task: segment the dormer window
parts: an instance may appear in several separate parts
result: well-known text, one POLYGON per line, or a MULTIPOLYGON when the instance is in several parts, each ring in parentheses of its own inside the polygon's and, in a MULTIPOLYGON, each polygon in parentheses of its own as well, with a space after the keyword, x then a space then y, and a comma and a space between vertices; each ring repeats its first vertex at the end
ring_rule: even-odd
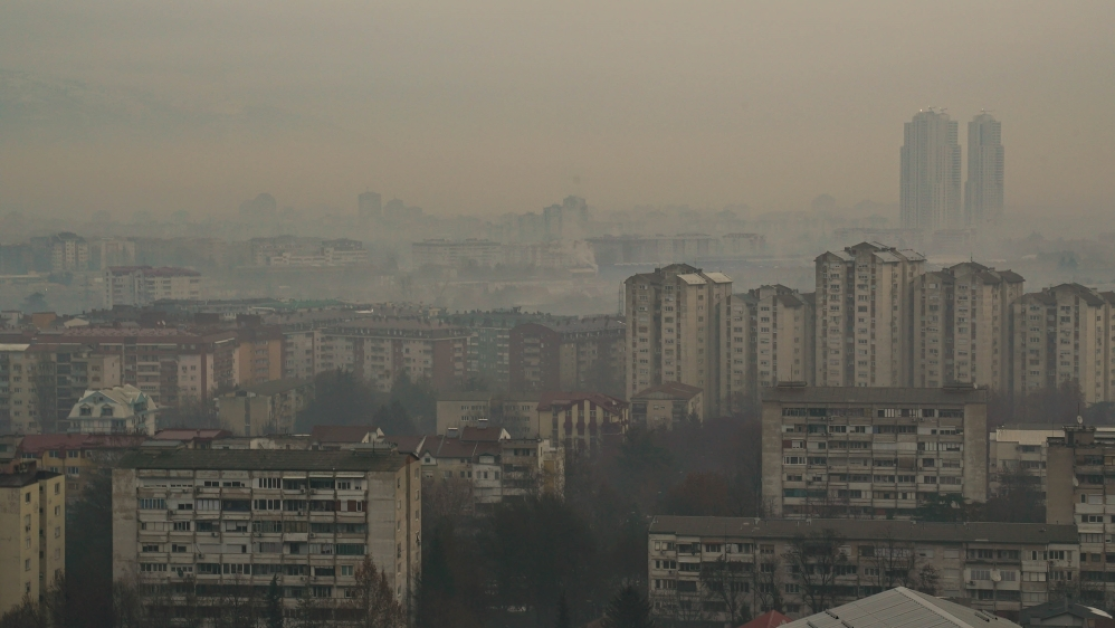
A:
POLYGON ((105 417, 110 417, 114 414, 112 406, 107 404, 101 407, 101 412, 100 416, 105 417))
POLYGON ((80 416, 85 417, 91 417, 93 414, 92 407, 87 405, 80 406, 79 412, 80 416))

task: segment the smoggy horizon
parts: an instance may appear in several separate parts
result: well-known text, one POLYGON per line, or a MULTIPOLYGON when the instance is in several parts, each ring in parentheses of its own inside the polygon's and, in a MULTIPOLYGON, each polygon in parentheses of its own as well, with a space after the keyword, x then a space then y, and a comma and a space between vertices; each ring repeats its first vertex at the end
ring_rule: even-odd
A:
POLYGON ((1115 99, 1115 49, 1109 41, 1115 10, 1111 3, 935 3, 931 6, 861 1, 807 8, 788 4, 722 3, 680 7, 575 2, 536 7, 494 0, 465 7, 403 2, 276 5, 246 0, 185 6, 113 0, 91 5, 69 1, 8 6, 0 33, 0 210, 86 216, 95 211, 189 211, 195 215, 233 215, 241 202, 266 190, 283 206, 355 208, 357 193, 370 189, 433 212, 481 215, 533 211, 575 193, 603 210, 678 203, 707 208, 742 203, 759 212, 806 209, 817 194, 829 193, 845 208, 864 200, 896 206, 902 126, 922 107, 944 107, 960 125, 960 142, 967 161, 966 122, 985 108, 1001 122, 1006 155, 1006 207, 1090 211, 1109 210, 1114 193, 1115 121, 1108 110, 1115 99))

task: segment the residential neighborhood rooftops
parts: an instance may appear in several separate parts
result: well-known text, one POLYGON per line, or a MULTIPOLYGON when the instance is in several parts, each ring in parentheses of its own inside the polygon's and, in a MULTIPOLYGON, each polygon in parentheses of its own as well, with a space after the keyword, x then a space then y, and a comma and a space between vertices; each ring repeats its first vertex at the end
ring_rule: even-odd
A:
POLYGON ((894 403, 901 405, 928 404, 953 404, 984 403, 988 401, 989 395, 986 388, 965 387, 947 388, 906 388, 828 387, 790 386, 776 386, 764 390, 763 401, 835 404, 858 404, 894 403))

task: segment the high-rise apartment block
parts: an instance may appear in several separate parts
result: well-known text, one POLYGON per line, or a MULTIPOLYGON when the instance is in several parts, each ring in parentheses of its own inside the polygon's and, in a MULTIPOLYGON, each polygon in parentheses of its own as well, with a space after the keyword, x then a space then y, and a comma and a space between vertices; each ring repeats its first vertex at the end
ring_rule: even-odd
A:
POLYGON ((968 176, 965 186, 965 221, 969 226, 998 221, 1002 214, 1004 202, 1004 148, 1001 142, 1001 123, 985 112, 976 116, 968 124, 968 176))
POLYGON ((0 473, 0 615, 5 614, 22 603, 26 599, 36 602, 65 570, 65 511, 66 489, 63 475, 44 471, 36 471, 33 464, 27 469, 18 470, 14 473, 0 473))
POLYGON ((463 383, 466 375, 466 358, 470 335, 467 329, 443 323, 417 319, 374 318, 357 320, 332 326, 323 331, 316 346, 318 370, 348 370, 383 391, 389 391, 396 380, 405 373, 412 382, 428 378, 436 389, 448 389, 463 383))
POLYGON ((958 125, 942 110, 930 108, 917 113, 911 122, 904 124, 904 144, 901 149, 900 212, 903 227, 934 230, 960 228, 964 222, 961 213, 961 150, 958 140, 958 125))
MULTIPOLYGON (((803 294, 781 285, 767 285, 751 291, 746 295, 737 295, 732 302, 741 301, 747 306, 751 338, 744 342, 750 350, 748 368, 754 374, 749 380, 757 382, 760 387, 776 386, 780 382, 811 382, 814 375, 813 353, 812 349, 815 319, 813 293, 803 294)), ((735 355, 736 342, 735 323, 733 323, 733 359, 735 355)))
POLYGON ((115 578, 138 578, 143 585, 161 585, 172 605, 190 604, 186 586, 202 587, 213 597, 233 596, 249 587, 263 589, 277 579, 285 607, 293 609, 306 598, 339 608, 355 594, 357 569, 367 556, 384 572, 396 599, 406 608, 418 577, 420 564, 420 469, 414 457, 370 446, 347 451, 163 449, 157 453, 141 451, 125 456, 113 471, 113 569, 115 578))
POLYGON ((986 501, 988 481, 987 391, 971 387, 925 388, 811 388, 799 386, 782 386, 764 391, 762 409, 764 506, 773 517, 823 517, 908 518, 923 503, 953 495, 977 502, 986 501))
POLYGON ((1115 339, 1115 292, 1101 293, 1078 284, 1063 284, 1018 298, 1013 305, 1013 389, 1016 394, 1025 394, 1044 388, 1055 388, 1066 382, 1077 382, 1085 401, 1091 403, 1115 400, 1115 353, 1111 350, 1115 339))
POLYGON ((996 270, 973 262, 968 262, 918 276, 913 284, 913 386, 935 388, 951 382, 962 382, 985 386, 997 391, 1005 390, 1009 384, 1010 362, 1010 316, 1012 304, 1023 296, 1023 278, 1016 273, 996 270))
POLYGON ((816 258, 815 335, 816 386, 894 387, 910 385, 912 365, 912 287, 916 278, 925 273, 925 258, 915 251, 894 249, 880 244, 865 242, 838 252, 827 252, 816 258))
POLYGON ((627 338, 627 398, 645 389, 674 381, 703 389, 706 416, 719 416, 729 410, 731 389, 729 381, 731 348, 730 331, 733 325, 731 307, 733 281, 722 273, 709 272, 684 264, 675 264, 647 273, 634 275, 625 281, 625 307, 627 338))

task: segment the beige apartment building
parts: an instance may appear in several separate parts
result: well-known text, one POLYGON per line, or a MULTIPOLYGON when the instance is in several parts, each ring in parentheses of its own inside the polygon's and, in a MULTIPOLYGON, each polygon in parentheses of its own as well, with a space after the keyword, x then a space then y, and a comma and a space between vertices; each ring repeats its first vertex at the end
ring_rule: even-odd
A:
POLYGON ((732 280, 721 273, 705 271, 685 264, 674 264, 648 273, 634 275, 625 281, 625 307, 627 338, 627 397, 651 387, 674 381, 703 389, 706 418, 720 416, 731 410, 730 362, 732 318, 732 280))
POLYGON ((1019 610, 1057 598, 1059 591, 1077 581, 1084 564, 1074 525, 995 523, 956 524, 895 521, 857 521, 822 519, 799 521, 736 518, 656 516, 651 523, 648 542, 648 598, 658 619, 727 624, 732 608, 759 609, 769 605, 775 594, 781 597, 786 614, 796 618, 826 609, 809 608, 810 586, 832 586, 828 598, 834 606, 899 586, 931 590, 931 595, 957 600, 970 608, 1016 617, 1019 610), (802 542, 820 540, 829 531, 841 558, 828 567, 834 575, 826 577, 807 573, 812 560, 801 556, 802 542))
POLYGON ((99 354, 90 346, 84 344, 43 342, 39 343, 0 344, 0 433, 35 434, 66 429, 64 424, 74 404, 83 396, 86 389, 120 386, 121 380, 121 363, 118 357, 99 354))
POLYGON ((131 266, 115 266, 104 269, 104 308, 110 309, 118 305, 131 305, 136 306, 149 305, 160 300, 196 300, 202 297, 202 276, 196 271, 183 268, 169 267, 131 266))
POLYGON ((935 388, 951 382, 961 382, 988 387, 992 390, 1006 392, 1009 388, 1011 345, 1010 328, 1012 304, 1023 296, 1023 277, 1010 271, 1000 271, 972 262, 968 262, 918 276, 913 283, 913 386, 935 388))
POLYGON ((26 598, 36 602, 65 570, 65 511, 66 489, 63 475, 44 471, 37 471, 32 464, 12 473, 0 473, 0 616, 19 605, 26 598))
POLYGON ((368 447, 341 451, 160 449, 127 455, 113 471, 113 577, 158 587, 174 604, 191 604, 209 613, 220 599, 235 595, 247 584, 263 589, 277 577, 287 609, 293 609, 307 596, 317 604, 341 606, 356 585, 355 571, 366 556, 385 572, 396 599, 407 609, 420 570, 421 474, 416 459, 393 450, 368 447), (183 585, 193 582, 198 596, 193 602, 183 594, 183 585))
POLYGON ((641 391, 632 396, 630 411, 632 423, 649 429, 672 429, 676 425, 680 425, 690 421, 700 421, 704 415, 703 406, 703 392, 699 388, 675 382, 669 382, 641 391))
MULTIPOLYGON (((779 382, 799 382, 810 383, 814 376, 813 328, 815 320, 813 294, 803 294, 781 285, 767 285, 751 291, 746 295, 737 295, 732 299, 743 301, 748 309, 751 337, 747 345, 750 350, 749 365, 753 382, 749 389, 754 393, 759 389, 778 385, 779 382)), ((733 344, 738 335, 733 328, 733 344)))
POLYGON ((1115 365, 1113 361, 1112 342, 1115 337, 1115 293, 1102 293, 1078 284, 1063 284, 1026 295, 1016 301, 1013 307, 1013 387, 1015 394, 1026 394, 1042 388, 1054 388, 1067 381, 1077 382, 1087 403, 1115 400, 1115 365))
POLYGON ((912 250, 900 250, 875 243, 865 242, 838 252, 827 252, 816 258, 815 337, 816 386, 876 387, 898 387, 912 385, 912 287, 916 278, 925 273, 925 258, 912 250))
POLYGON ((763 490, 764 507, 771 516, 792 518, 821 517, 879 518, 907 518, 926 501, 956 495, 975 502, 986 502, 988 482, 987 433, 987 390, 968 387, 931 389, 909 388, 813 388, 790 385, 765 390, 762 404, 763 490))

